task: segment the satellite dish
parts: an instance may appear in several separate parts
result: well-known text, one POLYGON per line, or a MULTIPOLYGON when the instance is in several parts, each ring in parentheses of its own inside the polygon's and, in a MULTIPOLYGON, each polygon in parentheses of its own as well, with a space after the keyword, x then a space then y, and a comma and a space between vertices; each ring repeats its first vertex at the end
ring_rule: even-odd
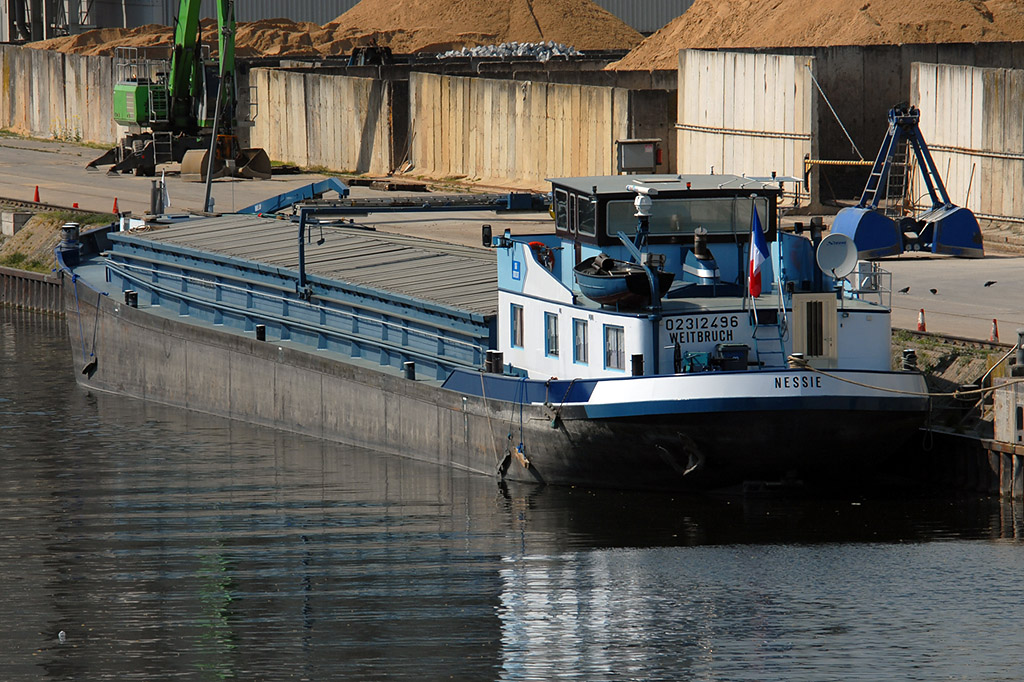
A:
POLYGON ((834 278, 843 279, 855 269, 858 258, 858 251, 852 239, 847 234, 833 233, 825 237, 819 245, 816 252, 816 262, 823 272, 830 273, 834 278))

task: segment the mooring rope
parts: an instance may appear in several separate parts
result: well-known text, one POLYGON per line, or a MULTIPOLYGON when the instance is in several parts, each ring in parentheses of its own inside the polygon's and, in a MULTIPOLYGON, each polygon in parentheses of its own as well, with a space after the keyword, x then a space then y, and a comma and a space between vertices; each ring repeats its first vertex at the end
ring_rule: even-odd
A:
POLYGON ((560 412, 574 384, 578 377, 573 377, 570 381, 562 398, 558 406, 555 411, 556 417, 560 416, 560 412))
POLYGON ((72 277, 72 282, 74 286, 74 290, 76 305, 76 310, 80 331, 80 337, 82 348, 83 362, 87 362, 87 358, 85 350, 84 333, 84 329, 82 323, 82 319, 79 302, 78 289, 77 284, 78 276, 73 274, 72 277))
MULTIPOLYGON (((977 389, 959 390, 952 392, 942 392, 938 393, 930 392, 920 392, 877 386, 842 377, 811 366, 805 358, 790 355, 787 359, 791 369, 801 369, 811 371, 836 380, 842 382, 857 386, 891 393, 932 398, 937 397, 946 397, 961 398, 975 394, 979 395, 994 391, 1003 386, 1024 382, 1024 377, 1010 380, 998 386, 983 387, 977 389)), ((988 377, 988 372, 982 378, 988 377)))

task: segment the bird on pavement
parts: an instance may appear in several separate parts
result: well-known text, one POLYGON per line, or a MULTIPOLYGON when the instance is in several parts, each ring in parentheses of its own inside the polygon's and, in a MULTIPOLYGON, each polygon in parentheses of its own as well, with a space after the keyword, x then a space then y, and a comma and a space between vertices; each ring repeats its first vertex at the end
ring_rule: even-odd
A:
POLYGON ((935 288, 931 288, 930 291, 933 295, 937 294, 938 292, 939 291, 935 288))
POLYGON ((902 294, 906 294, 909 293, 910 287, 910 285, 899 290, 898 293, 902 294))
POLYGON ((989 287, 997 283, 998 282, 994 280, 990 280, 990 281, 985 282, 983 286, 985 287, 989 287))

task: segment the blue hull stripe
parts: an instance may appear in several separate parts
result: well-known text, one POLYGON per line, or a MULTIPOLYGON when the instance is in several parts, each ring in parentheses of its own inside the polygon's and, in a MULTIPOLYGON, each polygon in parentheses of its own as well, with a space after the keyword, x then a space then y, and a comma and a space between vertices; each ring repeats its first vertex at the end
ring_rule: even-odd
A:
POLYGON ((625 417, 633 417, 721 412, 835 411, 840 410, 890 412, 924 412, 927 408, 927 398, 847 396, 751 397, 718 398, 622 403, 597 405, 589 404, 585 406, 587 417, 594 419, 611 419, 625 417))

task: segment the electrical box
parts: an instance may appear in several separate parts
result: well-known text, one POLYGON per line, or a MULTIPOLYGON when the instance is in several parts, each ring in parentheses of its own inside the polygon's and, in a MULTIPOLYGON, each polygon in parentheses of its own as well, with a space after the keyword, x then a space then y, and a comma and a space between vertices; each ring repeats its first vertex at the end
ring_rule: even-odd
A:
POLYGON ((625 139, 616 141, 617 149, 617 164, 619 173, 646 172, 655 173, 661 158, 660 139, 625 139))

